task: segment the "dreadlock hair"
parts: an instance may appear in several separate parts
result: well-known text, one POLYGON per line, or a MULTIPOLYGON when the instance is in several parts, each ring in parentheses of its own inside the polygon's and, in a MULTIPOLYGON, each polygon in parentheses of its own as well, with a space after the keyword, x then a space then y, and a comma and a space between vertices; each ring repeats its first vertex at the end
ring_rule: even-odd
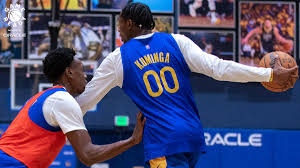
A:
POLYGON ((131 19, 135 24, 138 27, 142 29, 152 30, 155 26, 155 24, 150 8, 146 5, 142 3, 128 3, 122 10, 121 14, 120 15, 123 19, 127 20, 131 19))
POLYGON ((50 81, 53 83, 57 81, 61 76, 64 72, 66 68, 70 66, 74 59, 74 57, 76 54, 74 50, 69 48, 57 48, 57 49, 50 51, 47 55, 43 61, 43 70, 44 74, 48 79, 50 81))

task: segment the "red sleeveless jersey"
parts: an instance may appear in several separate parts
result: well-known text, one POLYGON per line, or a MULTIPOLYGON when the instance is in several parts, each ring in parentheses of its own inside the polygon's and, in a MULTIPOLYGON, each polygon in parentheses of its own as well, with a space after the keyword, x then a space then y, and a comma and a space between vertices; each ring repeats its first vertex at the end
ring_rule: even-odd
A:
MULTIPOLYGON (((44 168, 49 167, 59 153, 66 142, 66 138, 62 131, 59 128, 59 131, 50 131, 40 126, 33 122, 29 115, 29 110, 38 100, 44 93, 52 92, 46 96, 38 106, 42 106, 44 100, 48 96, 54 93, 54 92, 64 90, 63 87, 56 86, 44 91, 40 92, 30 99, 23 107, 19 113, 5 132, 2 136, 0 140, 0 149, 7 154, 23 163, 30 168, 44 168)), ((42 113, 42 111, 35 110, 34 113, 42 113)), ((37 108, 42 110, 42 107, 37 108)))

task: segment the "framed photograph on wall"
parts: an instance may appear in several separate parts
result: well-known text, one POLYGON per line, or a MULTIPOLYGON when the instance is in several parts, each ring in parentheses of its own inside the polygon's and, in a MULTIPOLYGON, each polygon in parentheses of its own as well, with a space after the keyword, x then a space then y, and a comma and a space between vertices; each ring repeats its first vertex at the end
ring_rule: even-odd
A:
POLYGON ((178 8, 179 13, 178 16, 178 22, 180 27, 215 27, 230 28, 234 28, 235 26, 235 0, 178 0, 179 7, 178 8))
MULTIPOLYGON (((153 31, 154 32, 158 32, 173 33, 174 31, 174 18, 171 16, 162 16, 154 15, 153 18, 154 16, 155 25, 156 25, 153 31)), ((117 29, 118 29, 118 20, 119 16, 118 14, 115 18, 115 26, 116 30, 115 31, 115 48, 121 47, 123 44, 122 40, 121 39, 120 34, 117 29)))
MULTIPOLYGON (((65 10, 63 9, 70 10, 87 10, 87 0, 69 0, 69 2, 67 5, 68 0, 61 0, 59 6, 60 4, 60 9, 65 10)), ((51 0, 28 0, 28 5, 30 10, 41 10, 43 4, 44 9, 49 10, 52 8, 51 4, 51 0)))
POLYGON ((235 32, 233 31, 212 31, 184 30, 179 30, 180 34, 182 34, 189 38, 196 44, 204 51, 207 53, 212 54, 219 57, 220 58, 226 60, 235 60, 235 32))
POLYGON ((0 22, 0 67, 9 67, 12 59, 20 59, 24 57, 23 47, 24 43, 23 42, 26 35, 24 32, 24 27, 25 17, 24 10, 25 12, 24 6, 24 2, 22 1, 11 1, 11 3, 7 9, 6 2, 7 1, 3 0, 0 3, 0 13, 1 17, 0 22))
POLYGON ((125 7, 128 2, 128 0, 91 0, 91 10, 95 10, 108 11, 121 11, 122 8, 125 7))
POLYGON ((294 2, 264 1, 241 1, 239 4, 240 11, 239 16, 239 62, 246 65, 254 66, 258 66, 260 59, 267 53, 274 51, 282 51, 287 53, 295 57, 295 34, 296 16, 295 9, 296 11, 296 6, 294 2))
MULTIPOLYGON (((98 61, 100 63, 111 51, 112 38, 111 25, 111 15, 93 14, 95 15, 77 14, 66 14, 63 20, 59 33, 58 43, 58 47, 63 47, 74 48, 77 54, 76 57, 82 60, 98 61)), ((29 14, 28 23, 29 36, 28 41, 28 59, 43 59, 46 55, 50 48, 50 39, 48 30, 47 25, 48 25, 49 17, 42 14, 29 14)))
POLYGON ((173 9, 174 3, 173 5, 173 0, 150 0, 152 1, 146 0, 91 0, 91 10, 110 11, 114 11, 119 12, 121 11, 123 7, 125 7, 127 3, 132 2, 140 2, 145 4, 149 6, 149 7, 153 13, 173 13, 173 9))
POLYGON ((174 0, 132 0, 132 2, 138 2, 143 3, 147 5, 148 5, 152 12, 157 13, 173 13, 174 9, 173 11, 174 5, 174 0))

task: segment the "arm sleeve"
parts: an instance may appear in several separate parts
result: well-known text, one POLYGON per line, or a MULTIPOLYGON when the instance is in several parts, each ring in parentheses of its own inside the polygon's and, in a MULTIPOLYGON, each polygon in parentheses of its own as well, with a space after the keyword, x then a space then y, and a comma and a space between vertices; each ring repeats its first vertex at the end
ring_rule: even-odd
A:
POLYGON ((52 107, 45 107, 50 110, 52 121, 52 126, 59 126, 63 132, 65 134, 72 131, 77 130, 86 130, 83 119, 83 115, 80 108, 78 104, 75 100, 71 95, 67 95, 69 96, 64 96, 56 97, 52 107))
POLYGON ((199 48, 192 40, 188 38, 183 35, 177 34, 172 34, 178 45, 184 57, 187 64, 192 72, 201 73, 211 77, 217 80, 223 81, 240 82, 266 82, 270 80, 272 68, 261 68, 248 66, 237 63, 233 61, 229 61, 220 59, 216 56, 206 53, 199 48))
POLYGON ((115 51, 106 57, 101 64, 97 69, 91 81, 86 85, 85 90, 83 93, 75 98, 77 102, 78 102, 83 113, 84 114, 90 109, 96 105, 111 89, 117 86, 121 86, 122 80, 119 76, 123 76, 118 73, 118 72, 122 73, 121 71, 117 71, 115 66, 119 66, 119 63, 115 63, 114 58, 115 60, 115 56, 119 56, 120 58, 120 51, 118 50, 119 51, 115 51))

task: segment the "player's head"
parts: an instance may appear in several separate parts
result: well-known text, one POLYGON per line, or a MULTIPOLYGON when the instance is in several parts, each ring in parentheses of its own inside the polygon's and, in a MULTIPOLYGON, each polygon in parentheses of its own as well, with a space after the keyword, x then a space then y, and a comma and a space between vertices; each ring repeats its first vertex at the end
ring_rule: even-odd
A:
POLYGON ((272 23, 270 19, 266 19, 263 24, 263 28, 265 32, 269 33, 272 29, 272 23))
POLYGON ((43 71, 46 77, 54 84, 60 84, 66 87, 66 88, 70 94, 78 94, 82 93, 85 89, 85 86, 87 82, 86 79, 86 74, 84 73, 83 66, 82 62, 74 57, 76 54, 74 50, 69 48, 59 48, 49 52, 43 61, 43 71))
POLYGON ((74 32, 80 32, 80 30, 81 26, 82 26, 80 22, 76 21, 72 21, 70 24, 73 31, 74 32))
POLYGON ((135 37, 144 31, 149 31, 150 33, 155 26, 155 23, 150 9, 147 5, 140 3, 128 3, 122 10, 120 15, 119 22, 118 30, 120 33, 121 38, 124 43, 135 37))

